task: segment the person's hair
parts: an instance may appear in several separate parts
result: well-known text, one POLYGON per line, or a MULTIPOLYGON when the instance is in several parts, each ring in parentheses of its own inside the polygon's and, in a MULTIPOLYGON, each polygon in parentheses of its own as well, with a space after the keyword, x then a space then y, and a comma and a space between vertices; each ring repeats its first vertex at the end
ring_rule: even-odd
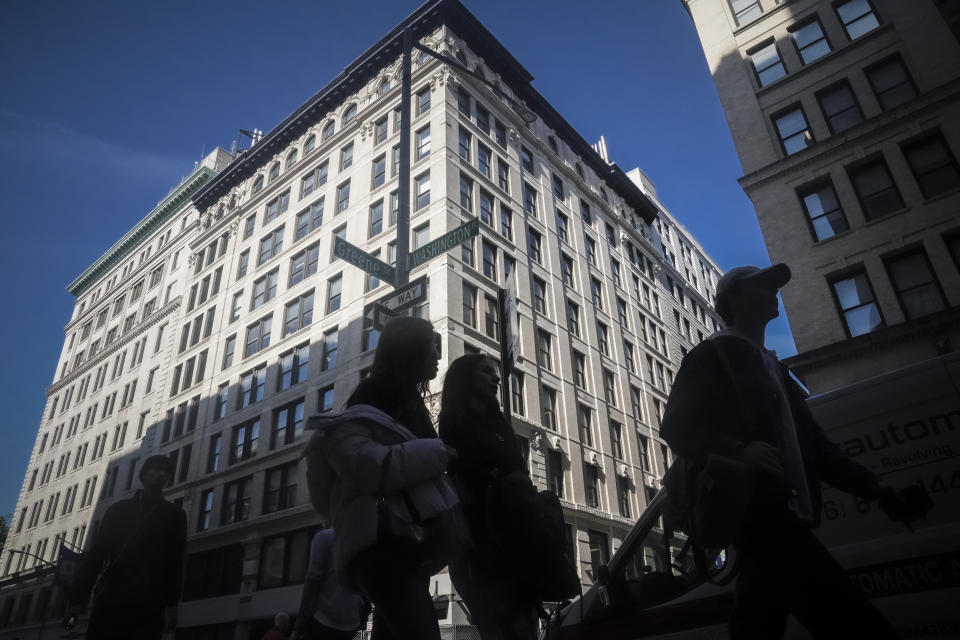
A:
POLYGON ((728 290, 724 292, 722 296, 717 297, 715 307, 716 311, 721 317, 725 325, 732 326, 735 321, 734 311, 732 305, 732 300, 740 294, 738 284, 734 284, 728 290))
POLYGON ((449 366, 443 382, 441 401, 441 412, 455 413, 467 405, 472 395, 473 376, 476 370, 486 361, 493 363, 492 357, 482 354, 468 354, 455 359, 449 366))
POLYGON ((389 321, 381 334, 369 376, 360 382, 348 398, 346 405, 369 404, 389 414, 419 437, 436 437, 432 422, 424 401, 429 380, 417 378, 423 372, 419 369, 427 358, 436 336, 431 323, 421 318, 402 316, 389 321))
POLYGON ((285 612, 278 612, 274 618, 274 625, 277 627, 285 627, 289 626, 290 620, 289 615, 285 612))
POLYGON ((400 316, 389 321, 381 333, 371 369, 370 375, 394 384, 403 385, 414 384, 423 396, 426 392, 428 380, 411 378, 411 367, 421 365, 434 343, 435 333, 432 324, 427 320, 412 316, 400 316))

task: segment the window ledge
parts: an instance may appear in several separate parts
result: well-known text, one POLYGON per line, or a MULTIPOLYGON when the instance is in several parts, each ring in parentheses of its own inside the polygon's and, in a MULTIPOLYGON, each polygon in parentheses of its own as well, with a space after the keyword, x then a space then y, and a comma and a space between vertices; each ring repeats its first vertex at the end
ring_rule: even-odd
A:
POLYGON ((812 245, 812 247, 819 247, 843 237, 850 235, 854 232, 854 228, 848 228, 847 230, 837 233, 831 237, 820 240, 815 240, 812 245))

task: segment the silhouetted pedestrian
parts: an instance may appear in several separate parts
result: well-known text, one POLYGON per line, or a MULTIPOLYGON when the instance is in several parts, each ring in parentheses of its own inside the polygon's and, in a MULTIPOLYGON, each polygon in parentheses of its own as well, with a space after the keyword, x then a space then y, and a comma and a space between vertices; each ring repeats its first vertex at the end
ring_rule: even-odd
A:
POLYGON ((450 566, 451 581, 469 609, 471 623, 477 627, 483 640, 534 640, 537 632, 537 599, 527 583, 516 574, 524 565, 518 563, 517 552, 520 541, 513 537, 514 532, 498 531, 499 480, 511 473, 526 478, 526 469, 514 432, 501 411, 498 399, 499 379, 498 365, 485 355, 472 354, 459 357, 451 363, 444 380, 439 423, 439 437, 458 451, 459 458, 449 466, 457 483, 474 546, 450 566))
POLYGON ((825 436, 805 404, 805 394, 773 352, 763 347, 766 324, 778 315, 777 290, 790 280, 790 270, 782 263, 764 269, 748 266, 731 269, 717 282, 716 308, 727 326, 693 349, 684 359, 675 381, 661 424, 661 434, 677 453, 702 465, 711 453, 743 461, 758 476, 757 487, 734 543, 741 572, 737 578, 735 602, 729 623, 731 639, 769 639, 782 637, 791 612, 817 638, 870 638, 874 640, 897 637, 887 621, 877 612, 810 530, 819 524, 822 480, 868 500, 891 495, 893 490, 881 486, 874 474, 852 460, 825 436))
POLYGON ((457 453, 438 439, 424 400, 428 382, 438 374, 439 338, 428 321, 413 317, 400 317, 389 322, 382 332, 370 373, 348 398, 348 409, 340 415, 323 414, 310 419, 308 427, 318 431, 309 444, 307 482, 316 483, 316 469, 326 465, 333 469, 328 507, 335 531, 334 554, 336 570, 345 586, 355 589, 374 604, 374 640, 440 640, 439 628, 429 588, 430 576, 446 565, 458 542, 453 510, 459 501, 444 472, 457 453))
POLYGON ((90 550, 83 555, 74 585, 70 593, 70 604, 66 626, 70 627, 93 589, 93 605, 86 635, 87 640, 157 640, 163 633, 175 630, 177 619, 177 605, 180 597, 186 533, 186 518, 184 510, 164 500, 162 490, 174 473, 173 464, 166 456, 155 455, 145 459, 139 475, 143 486, 132 498, 119 501, 108 508, 94 537, 90 550))

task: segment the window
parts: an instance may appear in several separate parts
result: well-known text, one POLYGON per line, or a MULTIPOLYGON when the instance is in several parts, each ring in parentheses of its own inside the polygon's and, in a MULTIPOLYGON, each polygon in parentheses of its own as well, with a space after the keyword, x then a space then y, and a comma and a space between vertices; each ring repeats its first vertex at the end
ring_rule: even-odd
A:
POLYGON ((504 148, 506 147, 506 128, 503 123, 496 119, 493 126, 494 130, 495 139, 498 145, 504 148))
POLYGON ((266 470, 265 479, 265 490, 263 504, 263 513, 269 513, 292 507, 296 504, 298 470, 296 461, 266 470))
POLYGON ((204 531, 210 528, 211 522, 211 518, 213 499, 213 489, 207 489, 202 492, 200 497, 198 517, 197 531, 204 531))
POLYGON ((334 388, 332 384, 319 390, 318 395, 318 408, 321 413, 332 411, 334 404, 334 388))
POLYGON ((536 311, 543 315, 548 315, 546 297, 546 282, 534 275, 532 279, 533 301, 533 305, 536 311))
POLYGON ((836 11, 849 38, 853 40, 878 27, 880 23, 869 0, 849 0, 835 5, 836 11))
POLYGON ((429 124, 416 132, 415 141, 415 160, 420 160, 427 157, 430 153, 431 133, 429 124))
POLYGON ((509 240, 512 240, 512 211, 502 203, 500 205, 500 231, 501 235, 509 240))
POLYGON ((911 168, 913 174, 925 198, 931 198, 937 195, 960 188, 960 170, 955 159, 942 136, 938 134, 903 146, 903 152, 911 168))
POLYGON ((242 252, 239 256, 238 261, 237 280, 238 280, 245 276, 247 272, 249 263, 249 249, 242 252))
POLYGON ((742 26, 756 19, 762 14, 762 10, 759 0, 729 0, 737 25, 742 26))
POLYGON ((311 324, 313 312, 314 292, 310 291, 287 304, 285 308, 284 324, 283 335, 285 336, 296 332, 311 324))
POLYGON ((941 288, 935 277, 925 252, 919 249, 885 260, 885 265, 903 311, 909 321, 942 310, 946 306, 941 288))
POLYGON ((529 173, 534 173, 534 168, 532 152, 524 146, 521 146, 520 151, 520 162, 522 170, 529 173))
POLYGON ((466 162, 470 162, 471 158, 471 147, 472 135, 465 129, 461 126, 458 133, 458 152, 461 158, 463 158, 466 162))
POLYGON ((472 213, 472 201, 473 181, 461 173, 460 177, 459 196, 460 206, 472 213))
POLYGON ((573 335, 580 337, 580 319, 579 306, 568 299, 566 303, 567 327, 569 332, 573 335))
POLYGON ((542 264, 543 260, 542 253, 542 237, 540 233, 530 228, 528 231, 528 240, 530 257, 538 263, 542 264))
POLYGON ((487 336, 496 340, 499 340, 499 311, 496 298, 485 296, 484 330, 487 336))
POLYGON ((472 328, 476 328, 477 324, 476 310, 477 302, 477 288, 465 282, 464 281, 462 289, 463 318, 464 324, 472 328))
POLYGON ((751 59, 759 86, 764 87, 786 75, 786 71, 774 41, 770 41, 754 49, 750 50, 747 54, 751 59))
POLYGON ((551 449, 546 452, 547 489, 554 493, 557 497, 562 499, 564 495, 563 489, 564 485, 563 472, 564 470, 562 453, 556 449, 551 449))
MULTIPOLYGON (((585 500, 588 507, 599 509, 600 505, 599 477, 598 468, 591 464, 584 462, 584 478, 585 500)), ((594 555, 592 544, 591 546, 591 556, 594 555)), ((591 536, 595 535, 595 532, 591 532, 591 536)), ((595 567, 599 567, 598 563, 595 567)))
POLYGON ((865 69, 865 74, 883 110, 890 110, 914 98, 917 94, 916 88, 900 56, 893 56, 877 63, 865 69))
MULTIPOLYGON (((461 87, 456 90, 456 93, 458 111, 468 119, 471 117, 471 96, 461 87)), ((465 59, 463 62, 465 65, 465 59)))
POLYGON ((348 180, 337 187, 337 214, 345 211, 349 208, 350 190, 350 181, 348 180))
POLYGON ((561 213, 557 213, 556 219, 557 227, 557 234, 559 239, 564 242, 568 242, 568 230, 569 222, 567 216, 561 213))
POLYGON ((329 313, 339 310, 341 305, 342 276, 338 275, 328 280, 328 287, 327 308, 326 312, 329 313))
POLYGON ((254 282, 252 292, 251 310, 255 309, 274 298, 276 294, 279 269, 274 269, 255 281, 254 282))
POLYGON ((862 122, 864 117, 853 91, 848 82, 844 81, 817 93, 817 97, 831 133, 837 134, 862 122))
POLYGON ((537 329, 537 364, 542 367, 548 370, 552 370, 551 335, 546 331, 542 329, 537 329))
POLYGON ((270 445, 272 449, 292 443, 303 431, 305 419, 304 412, 304 401, 302 399, 282 407, 274 411, 270 445))
POLYGON ((368 238, 372 238, 379 234, 383 231, 383 201, 382 199, 370 206, 369 215, 368 238))
POLYGON ((632 373, 636 373, 634 354, 634 347, 631 342, 624 340, 623 344, 625 364, 628 371, 632 373))
POLYGON ((774 123, 777 129, 783 151, 787 156, 805 149, 814 140, 800 105, 795 105, 786 111, 774 116, 774 123))
POLYGON ((579 388, 586 390, 587 389, 586 366, 585 355, 575 350, 572 353, 574 376, 574 384, 579 388))
POLYGON ((285 585, 302 583, 307 569, 311 541, 312 529, 300 529, 290 532, 265 538, 260 551, 260 567, 257 582, 259 588, 271 588, 285 585))
POLYGON ((489 193, 482 189, 480 189, 478 194, 479 212, 479 216, 482 222, 492 227, 494 226, 493 215, 494 202, 493 197, 489 193))
POLYGON ((497 280, 497 250, 495 246, 483 239, 482 244, 483 274, 487 277, 493 280, 497 280))
POLYGON ((789 30, 800 57, 804 64, 809 64, 830 52, 831 48, 820 23, 816 18, 789 30))
POLYGON ((384 116, 374 123, 374 144, 380 144, 386 140, 388 133, 388 120, 387 116, 384 116))
POLYGON ((609 329, 604 323, 597 323, 598 345, 600 351, 605 355, 609 356, 609 329))
POLYGON ((481 173, 489 179, 491 176, 491 150, 483 145, 478 143, 478 168, 481 173))
POLYGON ((522 373, 514 370, 511 374, 511 404, 513 413, 521 416, 525 414, 524 385, 524 378, 522 373))
POLYGON ((831 286, 836 300, 841 311, 845 326, 849 335, 853 337, 868 333, 885 325, 865 271, 860 268, 839 277, 832 279, 831 286))
POLYGON ((811 230, 816 241, 821 241, 847 230, 849 226, 838 200, 831 182, 825 182, 803 188, 797 192, 804 209, 807 214, 811 230))
POLYGON ((272 182, 275 179, 279 176, 280 170, 280 163, 276 161, 271 167, 268 173, 268 180, 272 182))
POLYGON ((351 104, 345 111, 342 117, 342 126, 344 126, 356 119, 358 109, 356 104, 351 104))
POLYGON ((575 286, 573 278, 573 259, 568 255, 561 253, 561 269, 562 281, 564 285, 574 288, 575 286))
POLYGON ((416 113, 418 116, 423 114, 430 110, 431 104, 431 95, 430 88, 427 87, 416 93, 416 113))
POLYGON ((419 226, 413 230, 413 238, 412 249, 416 249, 421 247, 428 243, 430 238, 429 226, 429 222, 419 226))
POLYGON ((386 174, 386 155, 381 155, 373 160, 372 167, 372 172, 371 183, 373 190, 385 184, 386 174))
POLYGON ((616 486, 619 512, 621 517, 627 518, 631 517, 629 480, 625 476, 616 475, 616 486))
POLYGON ((415 178, 415 193, 416 197, 415 206, 415 210, 419 210, 429 205, 430 203, 430 176, 429 171, 415 178))
POLYGON ((541 404, 542 422, 544 426, 554 431, 557 429, 557 394, 556 390, 543 386, 541 394, 541 404))
POLYGON ((282 226, 261 239, 259 247, 258 266, 261 265, 276 255, 282 250, 283 232, 282 226))
POLYGON ((235 350, 236 336, 234 335, 227 338, 224 343, 224 352, 222 369, 226 369, 232 366, 235 350))
POLYGON ((550 177, 552 177, 552 191, 554 196, 557 200, 564 201, 565 199, 565 189, 563 181, 558 175, 554 174, 550 177))
POLYGON ((592 224, 592 219, 589 204, 582 199, 580 201, 580 206, 581 216, 584 222, 588 225, 592 224))
POLYGON ((612 420, 610 424, 611 447, 614 457, 618 459, 624 459, 623 438, 622 432, 623 428, 621 424, 612 420))
POLYGON ((245 346, 244 357, 248 357, 268 347, 270 343, 271 323, 271 316, 268 316, 247 327, 247 334, 245 346))
POLYGON ((258 443, 260 427, 260 420, 256 419, 236 426, 232 429, 233 443, 230 454, 230 460, 231 464, 247 459, 256 455, 258 443))
POLYGON ((871 220, 903 208, 904 203, 884 161, 880 158, 854 168, 848 169, 848 173, 855 190, 865 218, 871 220))
POLYGON ((504 192, 509 193, 509 166, 506 161, 501 158, 498 158, 497 165, 497 183, 499 188, 504 192))
POLYGON ((604 307, 603 303, 602 286, 599 280, 595 278, 591 278, 591 296, 593 305, 602 310, 604 307))
POLYGON ((319 242, 308 247, 303 251, 296 254, 291 258, 289 282, 291 286, 300 282, 311 275, 317 272, 319 256, 319 242))
POLYGON ((252 194, 255 194, 262 190, 264 183, 264 177, 260 174, 255 180, 252 186, 252 194))
POLYGON ((264 224, 268 223, 287 211, 289 207, 290 194, 289 189, 276 198, 273 199, 267 203, 265 211, 265 217, 264 224))
POLYGON ((522 194, 523 196, 524 210, 530 215, 537 218, 537 193, 535 189, 526 182, 524 182, 522 194))
POLYGON ((229 393, 229 383, 223 383, 218 388, 215 412, 215 419, 220 419, 225 417, 227 410, 227 405, 229 393))
POLYGON ((250 511, 250 487, 252 478, 247 477, 236 481, 229 482, 224 485, 224 494, 221 521, 221 525, 226 525, 235 522, 239 522, 247 519, 250 511))
POLYGON ((596 243, 594 239, 589 236, 585 236, 585 249, 588 262, 593 265, 597 266, 596 249, 596 243))
POLYGON ((604 398, 608 404, 614 407, 618 406, 616 390, 616 382, 615 375, 611 370, 603 369, 603 376, 604 398))
POLYGON ((304 148, 303 150, 305 156, 311 152, 315 148, 316 142, 316 138, 314 135, 310 135, 306 140, 304 144, 304 148))
POLYGON ((618 320, 622 328, 629 329, 629 322, 626 301, 619 297, 616 297, 616 304, 618 320))

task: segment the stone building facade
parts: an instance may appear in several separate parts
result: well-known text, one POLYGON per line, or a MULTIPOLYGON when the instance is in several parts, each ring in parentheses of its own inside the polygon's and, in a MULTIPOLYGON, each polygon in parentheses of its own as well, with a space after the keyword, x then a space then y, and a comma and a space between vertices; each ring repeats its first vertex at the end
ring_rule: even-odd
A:
MULTIPOLYGON (((400 34, 411 27, 418 41, 472 69, 481 79, 428 56, 413 56, 411 248, 416 248, 474 217, 480 218, 481 236, 411 271, 411 279, 427 277, 427 299, 412 312, 430 320, 442 338, 443 357, 428 400, 437 408, 442 375, 450 361, 467 352, 499 353, 495 303, 499 287, 517 288, 521 350, 509 389, 514 428, 535 482, 560 494, 570 539, 585 583, 620 543, 657 488, 670 455, 657 430, 674 372, 686 351, 718 326, 711 302, 720 269, 658 200, 652 183, 638 169, 627 174, 598 154, 531 86, 528 72, 457 2, 441 0, 422 7, 265 136, 235 157, 218 150, 144 220, 70 286, 76 304, 27 473, 0 570, 0 631, 30 638, 61 606, 48 583, 60 541, 81 547, 108 504, 133 492, 140 462, 155 451, 171 456, 178 469, 167 493, 188 515, 188 545, 179 637, 257 638, 276 610, 295 610, 311 534, 320 525, 308 502, 300 458, 305 417, 339 408, 371 364, 378 334, 364 314, 366 306, 393 289, 333 255, 333 237, 339 236, 388 262, 395 262, 400 86, 400 34), (537 115, 528 125, 516 104, 537 115)), ((444 573, 432 585, 442 624, 464 624, 465 617, 444 573)))
POLYGON ((960 169, 956 160, 960 149, 960 12, 955 1, 927 0, 906 3, 893 0, 683 0, 698 32, 745 173, 739 182, 754 204, 771 260, 789 263, 795 276, 782 293, 798 352, 790 363, 813 392, 821 392, 949 352, 960 342, 960 219, 960 169))

